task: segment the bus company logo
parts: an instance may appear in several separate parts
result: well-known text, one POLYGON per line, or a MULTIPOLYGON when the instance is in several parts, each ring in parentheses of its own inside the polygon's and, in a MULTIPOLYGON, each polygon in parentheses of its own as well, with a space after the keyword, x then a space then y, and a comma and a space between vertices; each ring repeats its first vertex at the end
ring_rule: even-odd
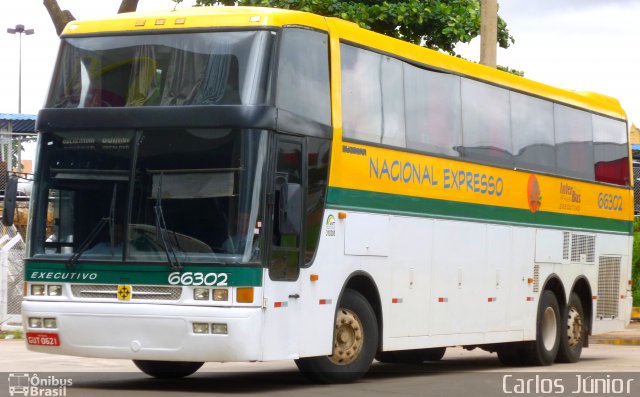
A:
POLYGON ((560 187, 560 209, 579 211, 582 197, 581 191, 577 187, 570 184, 561 182, 560 187))
POLYGON ((532 213, 536 212, 540 209, 542 202, 541 190, 536 176, 531 174, 528 181, 527 194, 529 208, 532 213))
POLYGON ((326 236, 330 237, 334 237, 335 236, 336 224, 336 220, 334 215, 330 214, 327 218, 326 223, 326 236))
POLYGON ((73 382, 71 378, 60 378, 52 375, 41 377, 36 373, 32 374, 26 373, 9 373, 8 378, 9 396, 46 397, 63 397, 67 395, 67 388, 72 386, 73 382))

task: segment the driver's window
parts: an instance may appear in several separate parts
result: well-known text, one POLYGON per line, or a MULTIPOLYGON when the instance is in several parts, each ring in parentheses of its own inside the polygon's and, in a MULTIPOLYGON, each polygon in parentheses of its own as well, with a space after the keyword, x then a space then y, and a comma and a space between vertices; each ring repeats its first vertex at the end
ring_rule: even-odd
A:
POLYGON ((301 140, 287 139, 279 140, 277 149, 273 190, 274 198, 272 252, 269 273, 272 280, 294 280, 298 278, 300 263, 300 250, 302 238, 302 231, 297 232, 287 225, 283 225, 284 219, 302 219, 302 205, 299 209, 301 214, 282 214, 287 207, 286 200, 290 200, 292 189, 298 187, 302 190, 304 186, 303 167, 303 148, 301 140))

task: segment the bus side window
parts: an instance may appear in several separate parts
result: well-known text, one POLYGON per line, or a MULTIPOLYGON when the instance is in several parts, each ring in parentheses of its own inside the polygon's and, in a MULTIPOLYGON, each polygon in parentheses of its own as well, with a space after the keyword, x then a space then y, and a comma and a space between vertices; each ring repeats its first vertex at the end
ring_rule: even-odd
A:
POLYGON ((299 272, 301 254, 302 228, 284 224, 289 219, 302 220, 303 198, 299 197, 302 205, 296 206, 287 205, 286 200, 292 200, 296 199, 294 190, 298 189, 298 193, 304 192, 303 163, 303 147, 301 141, 292 138, 279 140, 277 146, 276 163, 273 188, 274 199, 273 216, 273 227, 272 250, 269 271, 272 280, 297 280, 299 272), (281 213, 287 208, 300 212, 295 214, 285 214, 281 213))

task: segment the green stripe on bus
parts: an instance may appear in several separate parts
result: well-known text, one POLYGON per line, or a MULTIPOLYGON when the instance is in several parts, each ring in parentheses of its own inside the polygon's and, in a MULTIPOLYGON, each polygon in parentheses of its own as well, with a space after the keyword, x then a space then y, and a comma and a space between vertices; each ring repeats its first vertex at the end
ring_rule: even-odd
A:
POLYGON ((576 229, 590 231, 601 231, 628 234, 632 233, 633 224, 629 221, 539 211, 534 213, 527 210, 478 204, 415 197, 341 188, 330 187, 328 192, 327 203, 328 208, 343 209, 348 209, 360 211, 450 219, 505 224, 567 229, 576 229))
MULTIPOLYGON (((94 284, 160 285, 172 285, 169 280, 169 276, 176 271, 171 269, 168 265, 115 264, 86 263, 77 264, 73 270, 68 270, 64 263, 37 261, 28 261, 25 265, 25 281, 54 283, 59 282, 94 284)), ((257 267, 214 266, 185 266, 178 274, 173 276, 171 280, 186 280, 184 284, 180 282, 173 285, 198 285, 202 279, 201 285, 213 286, 218 285, 226 279, 226 286, 258 287, 262 285, 263 268, 257 267), (189 272, 190 276, 183 276, 189 272), (226 277, 220 275, 226 273, 226 277)))

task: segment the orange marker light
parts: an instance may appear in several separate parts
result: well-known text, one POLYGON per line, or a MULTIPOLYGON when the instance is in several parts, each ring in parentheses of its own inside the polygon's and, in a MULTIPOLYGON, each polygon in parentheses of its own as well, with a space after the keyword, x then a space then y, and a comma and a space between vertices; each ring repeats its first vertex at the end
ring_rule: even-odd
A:
POLYGON ((528 277, 527 282, 530 284, 534 283, 534 279, 533 278, 529 278, 528 277))
POLYGON ((311 282, 315 282, 319 280, 319 276, 316 274, 311 274, 310 276, 310 280, 311 282))
POLYGON ((237 288, 236 293, 236 302, 241 303, 253 303, 254 301, 254 288, 252 287, 247 287, 245 288, 237 288))

